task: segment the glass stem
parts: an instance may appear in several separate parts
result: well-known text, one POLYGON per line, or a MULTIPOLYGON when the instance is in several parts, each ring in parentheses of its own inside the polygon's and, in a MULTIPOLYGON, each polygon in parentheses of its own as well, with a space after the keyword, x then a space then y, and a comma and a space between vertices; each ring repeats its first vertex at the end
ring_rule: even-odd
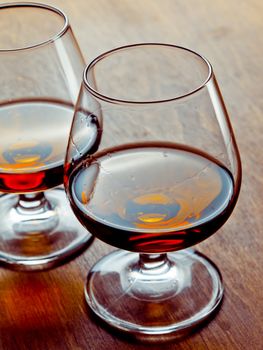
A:
POLYGON ((128 278, 129 293, 135 297, 147 301, 164 300, 169 298, 177 292, 178 285, 176 275, 176 266, 169 259, 166 253, 156 254, 144 254, 140 254, 139 260, 133 266, 129 271, 128 278))
POLYGON ((170 270, 171 265, 167 255, 166 253, 156 254, 149 254, 141 253, 140 256, 139 260, 140 272, 144 274, 156 275, 160 275, 165 273, 170 270))
POLYGON ((12 214, 15 224, 14 230, 18 233, 22 234, 31 233, 48 233, 55 229, 57 225, 59 220, 58 216, 54 207, 48 200, 43 192, 34 193, 20 194, 17 203, 13 209, 12 214))
POLYGON ((47 210, 52 210, 51 204, 48 202, 44 194, 44 192, 39 192, 37 193, 19 194, 19 199, 17 204, 16 207, 17 210, 25 215, 29 214, 30 215, 46 211, 47 210))

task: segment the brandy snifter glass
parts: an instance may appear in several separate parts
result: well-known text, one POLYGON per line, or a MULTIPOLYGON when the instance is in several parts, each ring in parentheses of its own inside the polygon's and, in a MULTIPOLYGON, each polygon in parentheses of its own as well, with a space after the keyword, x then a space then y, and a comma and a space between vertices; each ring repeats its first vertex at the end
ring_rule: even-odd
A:
POLYGON ((82 224, 96 237, 112 246, 120 248, 103 257, 90 270, 85 288, 85 295, 88 305, 100 318, 116 328, 137 335, 152 335, 177 334, 190 330, 208 318, 219 307, 223 294, 223 285, 219 270, 209 259, 191 247, 207 238, 219 230, 232 213, 238 197, 241 181, 241 163, 232 128, 210 63, 202 56, 186 48, 167 44, 144 43, 121 47, 105 53, 94 59, 86 69, 74 115, 67 151, 65 170, 65 186, 73 211, 82 224))
POLYGON ((66 261, 83 250, 90 241, 91 235, 80 224, 72 213, 63 188, 63 167, 69 133, 85 63, 66 16, 62 11, 52 6, 35 3, 20 2, 0 4, 0 127, 1 131, 0 146, 0 191, 5 194, 0 198, 0 262, 7 267, 20 270, 39 270, 54 267, 66 261))

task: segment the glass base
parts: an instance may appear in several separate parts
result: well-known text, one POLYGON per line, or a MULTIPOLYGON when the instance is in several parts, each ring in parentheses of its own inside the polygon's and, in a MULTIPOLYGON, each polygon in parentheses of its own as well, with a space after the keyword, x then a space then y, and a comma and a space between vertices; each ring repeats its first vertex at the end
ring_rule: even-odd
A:
POLYGON ((78 221, 75 217, 70 207, 63 187, 59 187, 39 194, 32 194, 33 200, 31 199, 30 194, 21 196, 14 194, 3 195, 0 199, 0 262, 4 266, 16 270, 29 271, 49 269, 62 264, 81 253, 87 247, 91 241, 92 236, 78 221))
POLYGON ((209 318, 219 306, 223 296, 223 288, 221 275, 216 266, 202 254, 190 249, 167 254, 149 256, 148 262, 139 258, 139 254, 118 250, 109 254, 96 263, 89 273, 85 290, 85 297, 88 304, 95 314, 110 325, 122 331, 126 331, 135 336, 179 335, 192 330, 196 326, 209 318))

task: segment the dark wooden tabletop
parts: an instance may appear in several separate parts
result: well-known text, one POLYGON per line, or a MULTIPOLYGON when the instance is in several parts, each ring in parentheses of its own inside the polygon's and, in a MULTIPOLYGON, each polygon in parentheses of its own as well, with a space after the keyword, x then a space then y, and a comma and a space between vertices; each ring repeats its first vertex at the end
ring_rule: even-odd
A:
POLYGON ((84 301, 83 288, 87 273, 93 263, 112 249, 96 239, 89 249, 78 258, 64 266, 48 272, 36 273, 20 273, 0 269, 0 350, 57 349, 69 350, 104 349, 148 349, 221 350, 263 350, 263 237, 262 233, 263 219, 263 155, 262 151, 263 141, 263 2, 259 0, 197 0, 53 0, 45 0, 49 4, 58 6, 68 14, 74 32, 87 62, 103 51, 123 44, 147 41, 173 43, 191 48, 201 53, 209 59, 213 66, 230 115, 241 155, 243 168, 243 183, 238 203, 231 217, 220 231, 196 247, 213 260, 222 272, 225 288, 225 297, 220 311, 212 321, 192 335, 184 339, 161 344, 151 344, 136 342, 112 331, 100 323, 89 312, 84 301))

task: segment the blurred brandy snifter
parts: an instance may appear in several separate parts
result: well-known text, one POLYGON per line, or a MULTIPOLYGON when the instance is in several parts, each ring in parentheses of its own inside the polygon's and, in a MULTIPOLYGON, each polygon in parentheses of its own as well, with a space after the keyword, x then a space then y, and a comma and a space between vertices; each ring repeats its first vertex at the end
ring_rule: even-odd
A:
POLYGON ((73 211, 82 224, 95 236, 112 246, 121 248, 102 258, 89 272, 85 292, 87 303, 98 316, 112 326, 136 335, 153 335, 176 334, 190 330, 210 316, 220 304, 223 294, 223 287, 220 273, 215 265, 203 255, 192 249, 186 249, 211 236, 223 225, 232 213, 238 197, 241 181, 241 167, 239 154, 228 116, 210 63, 202 56, 186 48, 166 44, 146 43, 117 48, 99 56, 86 68, 79 98, 76 107, 67 150, 65 169, 65 186, 73 211))
POLYGON ((60 264, 81 251, 89 242, 91 235, 78 223, 70 208, 63 187, 56 187, 63 184, 63 168, 68 136, 84 67, 84 61, 65 14, 59 9, 44 4, 26 3, 0 4, 0 21, 1 25, 0 38, 0 126, 1 130, 0 149, 0 191, 7 194, 0 198, 0 262, 13 269, 26 270, 35 270, 49 268, 60 264))

